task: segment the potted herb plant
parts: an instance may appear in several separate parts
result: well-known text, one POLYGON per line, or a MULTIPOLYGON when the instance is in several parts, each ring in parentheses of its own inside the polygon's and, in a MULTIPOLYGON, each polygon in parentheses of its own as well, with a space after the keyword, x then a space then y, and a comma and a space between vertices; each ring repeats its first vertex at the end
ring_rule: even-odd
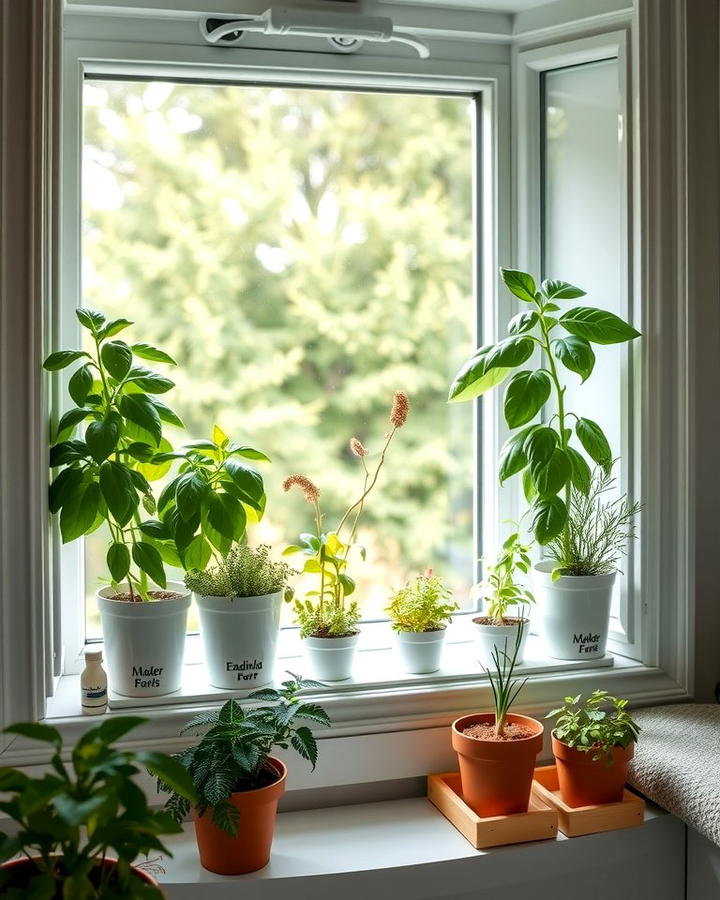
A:
POLYGON ((512 651, 508 652, 496 648, 493 653, 493 666, 487 670, 494 699, 494 712, 470 714, 459 718, 452 724, 452 745, 458 754, 463 797, 466 803, 481 817, 505 815, 526 812, 528 808, 536 757, 542 748, 544 728, 541 722, 509 711, 527 679, 520 682, 513 677, 524 630, 522 625, 517 631, 512 651))
POLYGON ((291 747, 314 768, 317 760, 317 742, 306 721, 329 727, 330 721, 324 709, 316 704, 305 702, 297 695, 303 688, 322 686, 289 673, 292 677, 283 683, 281 691, 267 688, 249 694, 249 700, 265 701, 272 705, 259 706, 245 710, 234 700, 230 700, 219 710, 196 717, 185 726, 183 732, 203 733, 200 742, 179 754, 178 760, 191 776, 199 799, 193 803, 159 777, 158 788, 171 794, 165 808, 178 821, 182 821, 192 809, 201 863, 208 870, 225 875, 239 875, 262 868, 269 860, 278 802, 284 791, 287 774, 285 763, 270 755, 274 747, 285 749, 291 747))
POLYGON ((199 612, 201 633, 209 681, 216 687, 234 689, 262 686, 272 681, 276 653, 282 598, 288 579, 294 572, 288 564, 271 560, 266 544, 253 548, 246 545, 236 545, 205 570, 196 569, 186 573, 185 584, 194 593, 199 612))
POLYGON ((411 674, 422 674, 435 672, 439 669, 447 625, 452 619, 453 612, 458 609, 458 604, 450 601, 451 593, 443 584, 441 578, 428 569, 426 573, 420 574, 393 595, 386 609, 392 628, 396 635, 397 645, 404 670, 411 674))
POLYGON ((301 534, 298 544, 287 547, 284 554, 302 554, 306 557, 302 572, 313 576, 319 581, 318 588, 305 593, 304 599, 296 598, 294 609, 305 651, 314 675, 324 681, 338 681, 350 678, 359 636, 360 611, 356 602, 347 600, 355 591, 355 581, 347 574, 348 556, 355 544, 358 526, 367 498, 376 484, 390 444, 397 430, 405 424, 409 410, 409 400, 404 392, 395 392, 390 417, 391 430, 387 433, 377 462, 371 469, 367 462, 368 451, 359 439, 351 438, 350 450, 361 462, 364 475, 363 487, 359 498, 349 506, 334 530, 324 532, 319 489, 306 475, 294 474, 285 479, 283 486, 286 492, 296 485, 314 510, 314 533, 301 534))
POLYGON ((626 709, 628 701, 611 696, 606 691, 596 690, 583 702, 582 695, 565 698, 565 706, 551 711, 546 718, 556 718, 556 724, 552 734, 552 746, 556 761, 561 797, 568 806, 577 807, 622 801, 627 775, 628 765, 633 756, 640 729, 626 709), (613 708, 609 712, 601 708, 609 704, 613 708))
POLYGON ((114 717, 85 732, 73 749, 70 764, 62 760, 62 737, 56 729, 42 724, 22 723, 6 728, 5 732, 50 744, 53 751, 48 772, 34 778, 15 768, 0 768, 0 811, 18 826, 14 834, 0 834, 0 894, 10 897, 57 898, 163 898, 163 894, 148 874, 132 865, 139 856, 154 851, 173 856, 159 837, 180 832, 182 828, 167 813, 149 810, 144 793, 134 783, 132 778, 146 768, 159 777, 188 803, 197 801, 193 783, 185 769, 173 758, 160 753, 119 751, 111 744, 145 720, 137 717, 114 717))
MULTIPOLYGON (((531 505, 534 535, 540 546, 558 542, 562 545, 562 560, 571 558, 571 516, 572 490, 586 496, 591 492, 592 474, 586 456, 610 475, 613 457, 607 438, 597 422, 568 410, 560 365, 586 382, 595 367, 595 347, 631 341, 641 335, 633 327, 609 311, 581 305, 562 311, 559 303, 584 296, 585 291, 565 281, 544 280, 539 288, 531 274, 503 267, 500 274, 511 293, 528 307, 510 320, 507 339, 479 348, 458 372, 450 388, 449 401, 473 400, 509 378, 504 398, 504 417, 512 433, 502 450, 499 467, 500 483, 521 472, 526 499, 531 505), (520 369, 539 350, 539 365, 520 369), (545 421, 532 421, 545 411, 545 421)), ((610 588, 594 580, 589 594, 587 580, 576 583, 570 602, 577 608, 571 639, 577 655, 599 655, 599 632, 584 617, 586 612, 596 610, 600 589, 608 596, 610 588)), ((562 623, 562 615, 552 607, 555 596, 543 591, 547 573, 559 570, 554 560, 538 564, 537 592, 544 633, 552 648, 554 623, 562 623)), ((579 577, 568 573, 563 580, 579 577)))
POLYGON ((473 619, 478 660, 486 668, 492 664, 496 649, 506 652, 515 644, 518 631, 522 632, 516 663, 522 665, 529 626, 529 620, 523 612, 527 605, 534 603, 534 595, 515 581, 516 570, 527 574, 532 564, 529 556, 530 546, 521 542, 519 533, 515 532, 506 539, 494 564, 488 566, 485 579, 478 587, 484 602, 484 614, 473 619), (520 614, 515 616, 507 614, 512 607, 519 607, 520 614))
POLYGON ((614 478, 599 466, 593 471, 588 492, 571 487, 568 519, 565 534, 553 539, 547 546, 548 558, 537 564, 534 573, 534 584, 543 609, 542 626, 546 645, 551 656, 562 659, 602 657, 606 650, 612 593, 620 558, 625 554, 628 541, 635 537, 634 521, 640 509, 640 503, 630 504, 625 496, 604 499, 614 488, 614 478))

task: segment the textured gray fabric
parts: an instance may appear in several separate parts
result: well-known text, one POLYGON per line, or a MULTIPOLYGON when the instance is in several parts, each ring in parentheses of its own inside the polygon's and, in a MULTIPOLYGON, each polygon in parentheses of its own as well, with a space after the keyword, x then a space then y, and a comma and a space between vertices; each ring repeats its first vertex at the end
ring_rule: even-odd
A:
POLYGON ((702 704, 679 704, 638 710, 632 712, 642 729, 630 769, 629 783, 651 800, 692 826, 720 847, 720 705, 702 704))

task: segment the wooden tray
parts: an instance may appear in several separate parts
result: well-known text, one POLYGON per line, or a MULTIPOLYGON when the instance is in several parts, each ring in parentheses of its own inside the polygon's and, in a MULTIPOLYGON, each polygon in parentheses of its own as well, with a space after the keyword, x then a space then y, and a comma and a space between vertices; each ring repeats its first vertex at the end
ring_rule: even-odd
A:
POLYGON ((560 831, 568 837, 573 837, 643 825, 645 804, 643 799, 625 789, 622 802, 571 808, 560 797, 557 768, 553 765, 536 769, 533 784, 533 795, 557 810, 560 831))
POLYGON ((558 830, 558 815, 556 810, 537 795, 531 795, 529 812, 503 816, 481 818, 462 799, 460 773, 429 774, 427 784, 428 798, 438 809, 477 850, 496 846, 555 838, 558 830))

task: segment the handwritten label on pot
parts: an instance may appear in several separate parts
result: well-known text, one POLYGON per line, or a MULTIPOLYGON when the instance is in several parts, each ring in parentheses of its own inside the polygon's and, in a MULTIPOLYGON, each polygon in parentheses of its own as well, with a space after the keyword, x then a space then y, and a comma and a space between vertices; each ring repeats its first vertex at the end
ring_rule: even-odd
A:
POLYGON ((251 661, 246 659, 242 663, 238 663, 230 661, 226 661, 226 672, 237 672, 237 681, 256 681, 263 668, 263 662, 255 658, 251 661))
POLYGON ((573 644, 578 645, 578 655, 598 653, 599 649, 600 634, 589 632, 584 634, 573 634, 573 644))
POLYGON ((135 688, 159 688, 161 685, 161 677, 164 667, 152 666, 132 666, 132 675, 135 688))

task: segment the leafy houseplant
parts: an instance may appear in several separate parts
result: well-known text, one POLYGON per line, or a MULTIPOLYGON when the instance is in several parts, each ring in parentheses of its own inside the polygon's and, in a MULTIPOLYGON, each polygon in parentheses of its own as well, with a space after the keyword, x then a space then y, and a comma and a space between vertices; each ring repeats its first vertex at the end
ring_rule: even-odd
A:
POLYGON ((485 614, 473 619, 479 661, 487 668, 492 664, 494 651, 500 649, 505 651, 514 644, 518 630, 522 627, 522 638, 518 651, 518 662, 522 662, 527 632, 528 619, 524 617, 509 617, 508 612, 511 607, 528 605, 534 603, 534 595, 516 582, 516 572, 527 574, 531 566, 529 554, 531 546, 522 542, 518 532, 513 532, 506 540, 494 563, 487 566, 485 579, 478 587, 485 602, 485 614))
POLYGON ((201 861, 205 868, 221 874, 240 874, 261 868, 268 863, 278 801, 284 790, 287 771, 285 765, 270 754, 275 747, 285 749, 291 747, 314 768, 317 760, 317 742, 306 721, 326 727, 331 723, 323 708, 316 704, 304 702, 298 694, 302 689, 322 686, 288 672, 291 678, 284 682, 280 691, 268 688, 251 693, 249 699, 271 704, 245 710, 234 700, 227 701, 220 710, 198 716, 186 725, 182 732, 203 733, 200 742, 181 753, 177 759, 190 775, 199 798, 191 804, 185 796, 176 792, 160 777, 158 785, 161 790, 172 790, 165 808, 180 822, 192 808, 201 861))
POLYGON ((556 723, 552 736, 553 749, 556 759, 559 783, 562 797, 567 804, 574 807, 621 801, 627 776, 628 764, 633 755, 640 728, 627 711, 627 700, 614 697, 602 690, 596 690, 583 702, 582 695, 565 698, 565 706, 552 710, 546 718, 556 718, 556 723), (609 705, 611 710, 603 709, 609 705))
POLYGON ((412 674, 423 674, 439 670, 446 629, 459 605, 450 601, 451 593, 443 584, 441 579, 429 569, 426 573, 420 574, 393 595, 386 609, 393 629, 396 633, 397 644, 405 671, 412 674))
POLYGON ((58 730, 42 724, 20 723, 4 731, 52 745, 51 772, 34 778, 14 768, 0 768, 0 810, 20 827, 14 837, 0 833, 0 892, 4 897, 87 900, 91 898, 163 898, 153 879, 131 865, 139 856, 154 850, 172 856, 159 837, 182 831, 171 815, 149 809, 144 794, 131 779, 145 768, 157 775, 187 802, 195 802, 196 796, 191 778, 176 760, 163 754, 150 752, 135 753, 114 749, 112 743, 146 720, 137 717, 115 717, 84 733, 73 750, 70 767, 61 760, 62 738, 58 730), (21 852, 26 858, 10 863, 6 862, 21 852))
MULTIPOLYGON (((295 599, 294 611, 315 675, 326 681, 343 680, 349 677, 359 632, 360 613, 356 601, 346 602, 355 590, 355 581, 347 574, 348 556, 356 541, 358 525, 367 499, 377 482, 390 444, 397 430, 405 424, 409 410, 409 400, 403 392, 395 392, 390 417, 391 429, 387 434, 376 464, 369 468, 367 461, 368 451, 358 438, 351 438, 350 451, 361 460, 364 477, 362 490, 358 499, 349 506, 334 530, 324 532, 319 489, 307 476, 298 474, 287 477, 283 485, 285 492, 297 485, 314 511, 314 533, 302 533, 298 543, 285 548, 284 554, 303 554, 306 558, 301 572, 318 578, 318 588, 305 592, 305 599, 295 599)), ((363 560, 366 553, 360 549, 363 560)))
MULTIPOLYGON (((583 297, 585 291, 565 281, 545 280, 539 288, 531 274, 511 269, 500 269, 503 281, 515 297, 529 306, 510 321, 507 339, 479 348, 458 373, 450 389, 450 401, 472 400, 510 378, 504 396, 504 417, 512 433, 501 452, 499 467, 500 483, 522 472, 524 493, 532 508, 534 537, 541 546, 553 542, 561 547, 563 560, 572 554, 570 512, 573 489, 588 496, 593 478, 585 454, 609 475, 614 455, 599 423, 568 409, 560 365, 586 382, 595 366, 595 346, 625 343, 641 336, 631 325, 609 311, 581 305, 562 312, 559 302, 583 297), (521 368, 537 351, 543 367, 521 368), (546 412, 546 422, 532 421, 542 412, 546 412)), ((544 634, 551 654, 560 658, 591 657, 604 655, 614 574, 590 583, 573 582, 573 576, 552 575, 557 566, 552 561, 539 563, 534 572, 535 586, 541 605, 544 634)))
POLYGON ((495 648, 491 667, 487 670, 494 701, 494 712, 467 715, 456 720, 452 726, 452 742, 459 759, 463 795, 467 803, 481 817, 527 812, 536 757, 542 748, 544 728, 541 722, 509 711, 527 679, 519 681, 514 676, 524 631, 523 624, 517 630, 513 649, 509 652, 495 648))
POLYGON ((288 564, 270 559, 270 547, 264 545, 254 548, 244 545, 235 545, 213 565, 204 570, 190 570, 185 577, 186 586, 195 593, 200 617, 200 627, 210 683, 221 688, 242 688, 248 685, 257 686, 271 682, 275 661, 282 599, 289 577, 296 573, 288 564))

